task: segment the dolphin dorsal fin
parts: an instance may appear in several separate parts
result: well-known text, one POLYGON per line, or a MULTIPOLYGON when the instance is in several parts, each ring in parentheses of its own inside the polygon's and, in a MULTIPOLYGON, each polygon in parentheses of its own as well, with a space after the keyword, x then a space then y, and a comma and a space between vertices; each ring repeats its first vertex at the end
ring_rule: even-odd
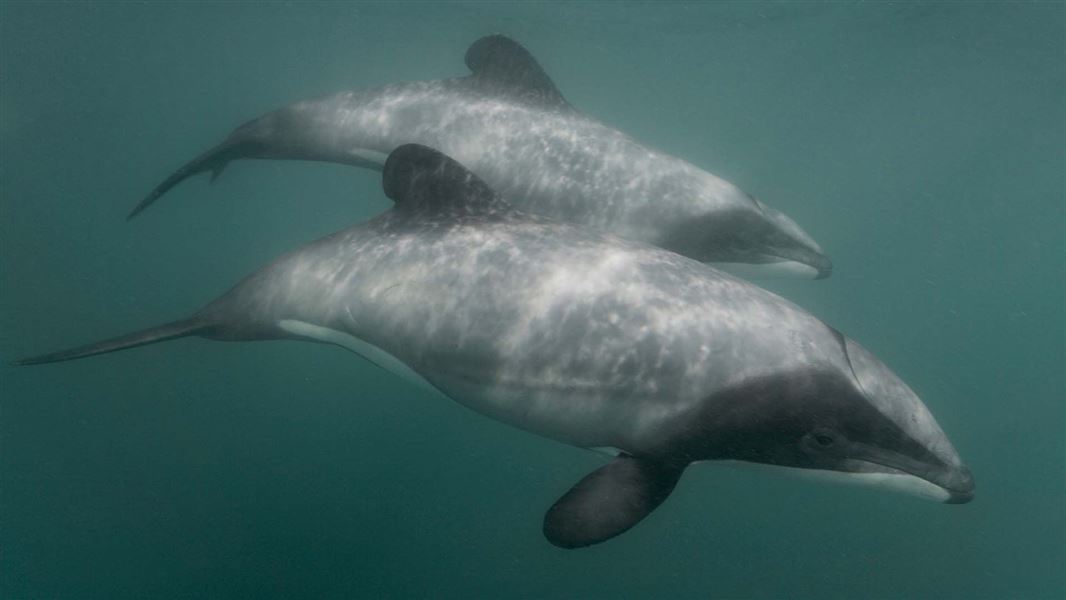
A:
POLYGON ((403 211, 432 210, 450 209, 468 213, 485 212, 502 209, 505 205, 488 185, 458 162, 438 151, 420 144, 405 144, 395 149, 387 158, 383 171, 383 186, 385 194, 396 203, 396 208, 403 211))
POLYGON ((517 42, 505 36, 497 34, 483 37, 473 43, 466 52, 465 63, 472 72, 472 78, 479 84, 497 93, 505 93, 527 102, 552 108, 572 109, 553 82, 527 49, 517 42))

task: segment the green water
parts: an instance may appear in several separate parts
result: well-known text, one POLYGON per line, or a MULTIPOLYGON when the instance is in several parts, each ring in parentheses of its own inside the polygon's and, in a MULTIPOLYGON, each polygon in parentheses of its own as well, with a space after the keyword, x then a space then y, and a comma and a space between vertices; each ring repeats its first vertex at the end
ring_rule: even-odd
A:
POLYGON ((1064 173, 1066 169, 1066 5, 1061 3, 849 4, 220 4, 0 3, 0 357, 5 361, 181 317, 275 255, 387 208, 376 174, 335 165, 249 161, 235 163, 215 185, 193 178, 133 223, 122 217, 162 177, 244 121, 278 105, 342 89, 464 74, 462 55, 469 43, 488 32, 507 32, 530 48, 573 104, 644 141, 719 174, 797 219, 832 256, 836 269, 831 279, 766 284, 861 342, 896 370, 924 399, 977 477, 977 498, 966 506, 945 506, 867 489, 837 487, 712 466, 691 469, 667 503, 633 531, 595 548, 568 552, 550 546, 539 533, 544 509, 603 458, 508 428, 435 398, 337 349, 298 343, 222 344, 192 339, 59 365, 0 369, 0 596, 6 598, 651 598, 1061 598, 1066 592, 1066 388, 1064 381, 1064 173))

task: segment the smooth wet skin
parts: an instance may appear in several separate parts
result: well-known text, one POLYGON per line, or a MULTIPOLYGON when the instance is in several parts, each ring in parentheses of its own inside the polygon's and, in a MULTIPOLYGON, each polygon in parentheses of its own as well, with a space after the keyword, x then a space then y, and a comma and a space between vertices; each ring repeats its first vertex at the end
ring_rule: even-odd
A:
POLYGON ((685 161, 648 147, 573 108, 529 53, 517 43, 503 36, 489 36, 476 41, 466 53, 466 63, 473 73, 467 77, 396 84, 378 88, 343 92, 322 98, 298 102, 243 124, 219 145, 186 164, 157 187, 130 215, 136 215, 184 179, 205 171, 217 176, 231 160, 243 158, 314 160, 378 168, 386 155, 401 144, 415 142, 436 148, 463 164, 519 209, 560 221, 586 226, 665 248, 704 262, 745 265, 745 273, 822 278, 830 274, 833 266, 816 242, 789 217, 769 207, 732 184, 685 161))
POLYGON ((973 497, 973 478, 927 408, 910 389, 868 351, 786 300, 744 281, 662 249, 531 216, 513 209, 470 171, 430 148, 407 144, 390 155, 383 174, 385 192, 397 205, 378 217, 305 246, 260 269, 188 319, 102 343, 26 360, 23 364, 68 360, 190 334, 218 340, 296 339, 342 345, 389 369, 415 380, 476 411, 530 432, 583 448, 614 448, 618 457, 574 486, 545 515, 544 533, 552 543, 567 549, 595 544, 622 533, 663 503, 690 464, 708 461, 735 461, 828 474, 907 490, 945 502, 964 502, 973 497))

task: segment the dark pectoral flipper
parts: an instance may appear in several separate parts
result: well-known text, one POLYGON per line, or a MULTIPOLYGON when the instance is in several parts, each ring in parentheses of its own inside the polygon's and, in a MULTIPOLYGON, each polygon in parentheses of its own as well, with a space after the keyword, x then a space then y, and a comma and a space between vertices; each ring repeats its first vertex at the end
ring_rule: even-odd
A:
POLYGON ((579 482, 552 506, 545 516, 543 531, 548 540, 554 545, 565 548, 578 548, 602 542, 631 528, 661 504, 674 489, 683 471, 683 466, 669 465, 621 454, 612 462, 594 471, 579 482))

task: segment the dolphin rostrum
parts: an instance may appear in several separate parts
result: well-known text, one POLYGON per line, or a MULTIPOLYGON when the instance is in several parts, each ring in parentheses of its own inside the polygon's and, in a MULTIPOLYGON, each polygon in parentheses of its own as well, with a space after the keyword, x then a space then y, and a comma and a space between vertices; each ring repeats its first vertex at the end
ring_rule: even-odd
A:
POLYGON ((245 158, 313 160, 379 168, 388 152, 402 144, 415 142, 434 147, 463 163, 519 209, 566 222, 589 226, 668 249, 695 259, 756 275, 828 277, 833 267, 816 242, 791 219, 729 183, 678 158, 645 147, 628 136, 581 113, 566 100, 529 52, 515 41, 498 34, 477 40, 467 51, 465 61, 472 75, 451 79, 405 83, 338 94, 292 104, 243 124, 221 143, 183 166, 159 185, 131 212, 132 218, 185 178, 208 171, 214 180, 233 159, 245 158))
POLYGON ((660 248, 518 212, 462 165, 425 146, 403 145, 389 156, 383 171, 383 189, 396 205, 376 218, 318 240, 267 265, 188 318, 107 341, 20 361, 29 364, 68 360, 191 335, 217 340, 293 339, 337 344, 485 415, 527 431, 579 447, 606 451, 616 457, 569 489, 546 513, 543 532, 552 543, 567 548, 591 545, 620 534, 644 518, 666 499, 688 465, 708 461, 743 461, 899 488, 950 504, 972 499, 974 480, 937 422, 914 392, 867 350, 791 303, 750 283, 660 248))

